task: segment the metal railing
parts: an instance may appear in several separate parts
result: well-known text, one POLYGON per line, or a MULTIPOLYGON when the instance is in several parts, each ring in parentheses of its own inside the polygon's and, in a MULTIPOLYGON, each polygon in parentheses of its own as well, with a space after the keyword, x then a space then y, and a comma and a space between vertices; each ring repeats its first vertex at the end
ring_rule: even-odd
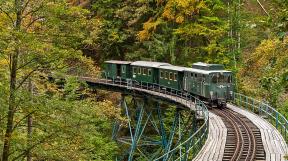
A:
MULTIPOLYGON (((95 81, 100 82, 104 84, 111 85, 124 86, 128 89, 132 89, 134 88, 156 92, 163 94, 167 98, 181 103, 185 106, 194 111, 199 116, 203 118, 204 120, 200 127, 196 131, 195 133, 191 135, 188 139, 180 143, 175 147, 166 153, 154 160, 190 160, 194 158, 202 148, 205 143, 208 136, 209 128, 209 114, 208 110, 206 106, 202 101, 188 93, 172 88, 153 83, 145 82, 138 82, 134 80, 129 79, 113 78, 106 78, 104 79, 95 79, 95 81)), ((85 77, 83 77, 85 81, 85 77)))
POLYGON ((288 142, 288 129, 287 131, 288 126, 288 122, 286 118, 280 113, 272 107, 266 103, 260 101, 250 97, 244 95, 239 93, 234 93, 234 104, 252 112, 256 114, 270 122, 281 134, 286 142, 287 144, 288 142))

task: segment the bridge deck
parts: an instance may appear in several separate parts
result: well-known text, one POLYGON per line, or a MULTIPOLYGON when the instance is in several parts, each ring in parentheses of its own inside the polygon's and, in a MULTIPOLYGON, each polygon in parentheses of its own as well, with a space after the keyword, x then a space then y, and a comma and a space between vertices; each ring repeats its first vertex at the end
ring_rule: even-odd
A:
POLYGON ((261 136, 263 144, 266 154, 266 160, 269 161, 280 161, 285 160, 284 156, 288 154, 288 150, 287 145, 281 134, 278 132, 276 128, 267 121, 264 119, 252 113, 240 108, 236 107, 232 105, 228 105, 228 109, 229 108, 245 116, 249 119, 259 128, 261 132, 261 136))
MULTIPOLYGON (((288 147, 283 138, 276 128, 264 119, 250 112, 232 105, 228 105, 228 109, 229 108, 245 116, 249 119, 259 128, 261 132, 261 136, 263 144, 266 154, 266 161, 285 161, 284 156, 288 154, 288 147)), ((224 124, 220 117, 210 112, 209 115, 210 120, 209 123, 209 131, 208 138, 205 144, 202 149, 197 156, 192 161, 222 161, 225 146, 227 133, 227 129, 224 124)))
MULTIPOLYGON (((228 109, 229 108, 245 116, 249 119, 259 128, 261 132, 261 136, 266 154, 266 160, 276 161, 283 160, 285 155, 288 154, 288 150, 287 145, 284 140, 280 133, 268 122, 255 114, 249 112, 245 110, 239 108, 232 105, 228 105, 228 109)), ((205 144, 197 156, 192 160, 199 161, 213 161, 222 160, 225 146, 227 133, 227 129, 224 124, 220 117, 212 113, 209 113, 209 119, 210 117, 209 126, 209 131, 208 138, 205 144)), ((153 87, 153 89, 147 89, 132 87, 127 88, 127 85, 112 84, 109 82, 103 82, 96 79, 86 78, 81 78, 86 82, 91 85, 108 85, 113 88, 112 90, 117 89, 115 88, 127 89, 131 92, 132 91, 133 93, 137 91, 145 95, 149 95, 156 98, 162 98, 173 102, 197 111, 193 102, 188 101, 184 98, 180 98, 179 96, 163 93, 162 93, 153 87)))
POLYGON ((221 161, 223 157, 226 140, 227 133, 227 129, 224 124, 220 117, 210 112, 209 113, 209 120, 210 118, 209 125, 209 132, 208 137, 206 143, 203 147, 202 149, 197 156, 197 157, 194 158, 193 161, 221 161))
POLYGON ((161 93, 163 92, 160 88, 154 87, 147 87, 147 89, 135 87, 133 86, 127 86, 127 84, 114 84, 112 81, 103 79, 95 79, 87 77, 81 77, 80 80, 87 81, 85 82, 92 86, 98 86, 100 85, 107 89, 108 89, 109 86, 109 89, 113 91, 123 92, 128 91, 128 93, 136 93, 148 96, 150 96, 153 98, 157 98, 157 99, 161 98, 174 103, 181 105, 184 107, 188 107, 189 108, 193 111, 197 111, 195 107, 195 103, 187 100, 183 94, 183 97, 182 98, 178 95, 171 93, 161 93))

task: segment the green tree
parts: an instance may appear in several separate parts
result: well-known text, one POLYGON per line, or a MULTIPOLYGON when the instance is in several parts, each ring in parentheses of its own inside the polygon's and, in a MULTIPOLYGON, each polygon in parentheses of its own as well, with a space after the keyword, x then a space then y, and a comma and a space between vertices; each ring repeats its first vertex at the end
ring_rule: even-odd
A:
MULTIPOLYGON (((81 50, 86 43, 91 39, 88 30, 94 22, 90 22, 87 18, 90 13, 88 10, 73 6, 68 3, 64 0, 58 0, 54 1, 48 0, 9 0, 0 2, 0 67, 1 121, 1 142, 2 161, 24 159, 31 160, 32 157, 38 160, 45 158, 49 160, 85 160, 89 158, 93 158, 99 160, 111 159, 116 146, 109 142, 108 135, 101 130, 109 131, 109 122, 104 113, 98 110, 102 105, 88 100, 84 101, 77 101, 73 95, 73 91, 66 90, 66 94, 63 94, 55 88, 47 88, 54 86, 45 81, 46 74, 54 71, 77 74, 84 74, 95 75, 95 71, 90 60, 82 56, 81 50), (77 133, 80 129, 83 128, 83 133, 77 133), (78 156, 75 151, 84 153, 78 156), (97 112, 104 117, 95 116, 97 112), (104 147, 97 150, 95 146, 104 147), (104 140, 108 143, 106 147, 104 144, 104 140), (31 130, 33 122, 33 133, 31 130), (99 127, 94 125, 99 123, 99 127), (93 137, 94 132, 97 136, 93 137), (91 113, 85 113, 90 110, 91 113), (90 107, 85 111, 86 107, 90 107)), ((97 30, 92 28, 91 31, 97 30)), ((108 104, 112 108, 112 104, 108 104)))

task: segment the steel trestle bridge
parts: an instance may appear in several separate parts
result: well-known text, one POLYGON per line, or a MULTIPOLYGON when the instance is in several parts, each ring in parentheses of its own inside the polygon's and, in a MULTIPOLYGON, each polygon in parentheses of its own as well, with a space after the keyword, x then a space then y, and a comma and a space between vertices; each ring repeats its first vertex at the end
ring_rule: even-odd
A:
POLYGON ((87 77, 79 77, 79 80, 86 82, 90 88, 102 89, 119 92, 121 93, 121 100, 119 104, 123 115, 127 118, 127 125, 124 125, 116 121, 113 128, 112 138, 121 144, 122 155, 118 156, 116 160, 159 160, 163 161, 170 160, 192 160, 199 152, 207 139, 209 124, 208 110, 203 102, 189 94, 181 91, 156 84, 141 82, 135 82, 118 79, 114 79, 110 80, 106 79, 95 79, 87 77))
MULTIPOLYGON (((132 81, 133 80, 109 79, 100 79, 88 77, 78 77, 79 80, 87 83, 90 89, 102 89, 121 93, 121 97, 118 108, 121 108, 122 115, 127 119, 125 123, 117 121, 114 122, 112 138, 120 144, 121 150, 121 154, 115 160, 159 160, 163 161, 170 160, 191 160, 197 156, 199 151, 204 152, 206 147, 202 149, 207 139, 209 130, 209 111, 202 101, 186 92, 152 83, 132 81)), ((273 125, 282 135, 284 142, 288 140, 287 134, 288 122, 284 116, 267 104, 262 102, 238 93, 234 93, 234 104, 247 110, 265 119, 273 125)), ((268 148, 267 144, 269 140, 264 144, 264 148, 268 156, 268 161, 270 155, 273 156, 273 152, 268 148)), ((255 136, 251 135, 252 140, 256 140, 252 137, 257 137, 261 144, 260 133, 255 136)), ((252 161, 255 154, 252 150, 252 157, 245 156, 252 161)), ((256 153, 257 159, 261 154, 256 153)), ((287 144, 283 147, 285 152, 287 144)), ((255 148, 255 142, 251 145, 255 148)), ((257 143, 258 150, 260 144, 257 143)))

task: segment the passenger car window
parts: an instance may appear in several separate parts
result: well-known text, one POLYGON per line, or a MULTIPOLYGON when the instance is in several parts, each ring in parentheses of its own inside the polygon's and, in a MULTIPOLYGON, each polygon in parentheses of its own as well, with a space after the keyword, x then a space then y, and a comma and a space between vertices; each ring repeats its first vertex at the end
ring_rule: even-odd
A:
POLYGON ((169 74, 169 79, 172 80, 173 80, 173 73, 171 71, 169 74))
POLYGON ((177 73, 174 73, 174 81, 177 81, 177 73))
POLYGON ((138 67, 138 74, 141 74, 141 69, 142 68, 138 67))
POLYGON ((160 71, 160 78, 164 78, 164 72, 162 71, 160 71))
POLYGON ((133 67, 133 73, 136 74, 137 74, 137 68, 135 67, 133 67))
POLYGON ((167 72, 165 72, 165 79, 169 79, 169 73, 167 72))
POLYGON ((122 73, 125 73, 125 66, 122 66, 122 73))
POLYGON ((142 70, 143 74, 144 75, 148 75, 148 69, 147 68, 143 68, 143 72, 142 70))
POLYGON ((151 69, 148 69, 148 75, 151 76, 152 74, 151 69))

